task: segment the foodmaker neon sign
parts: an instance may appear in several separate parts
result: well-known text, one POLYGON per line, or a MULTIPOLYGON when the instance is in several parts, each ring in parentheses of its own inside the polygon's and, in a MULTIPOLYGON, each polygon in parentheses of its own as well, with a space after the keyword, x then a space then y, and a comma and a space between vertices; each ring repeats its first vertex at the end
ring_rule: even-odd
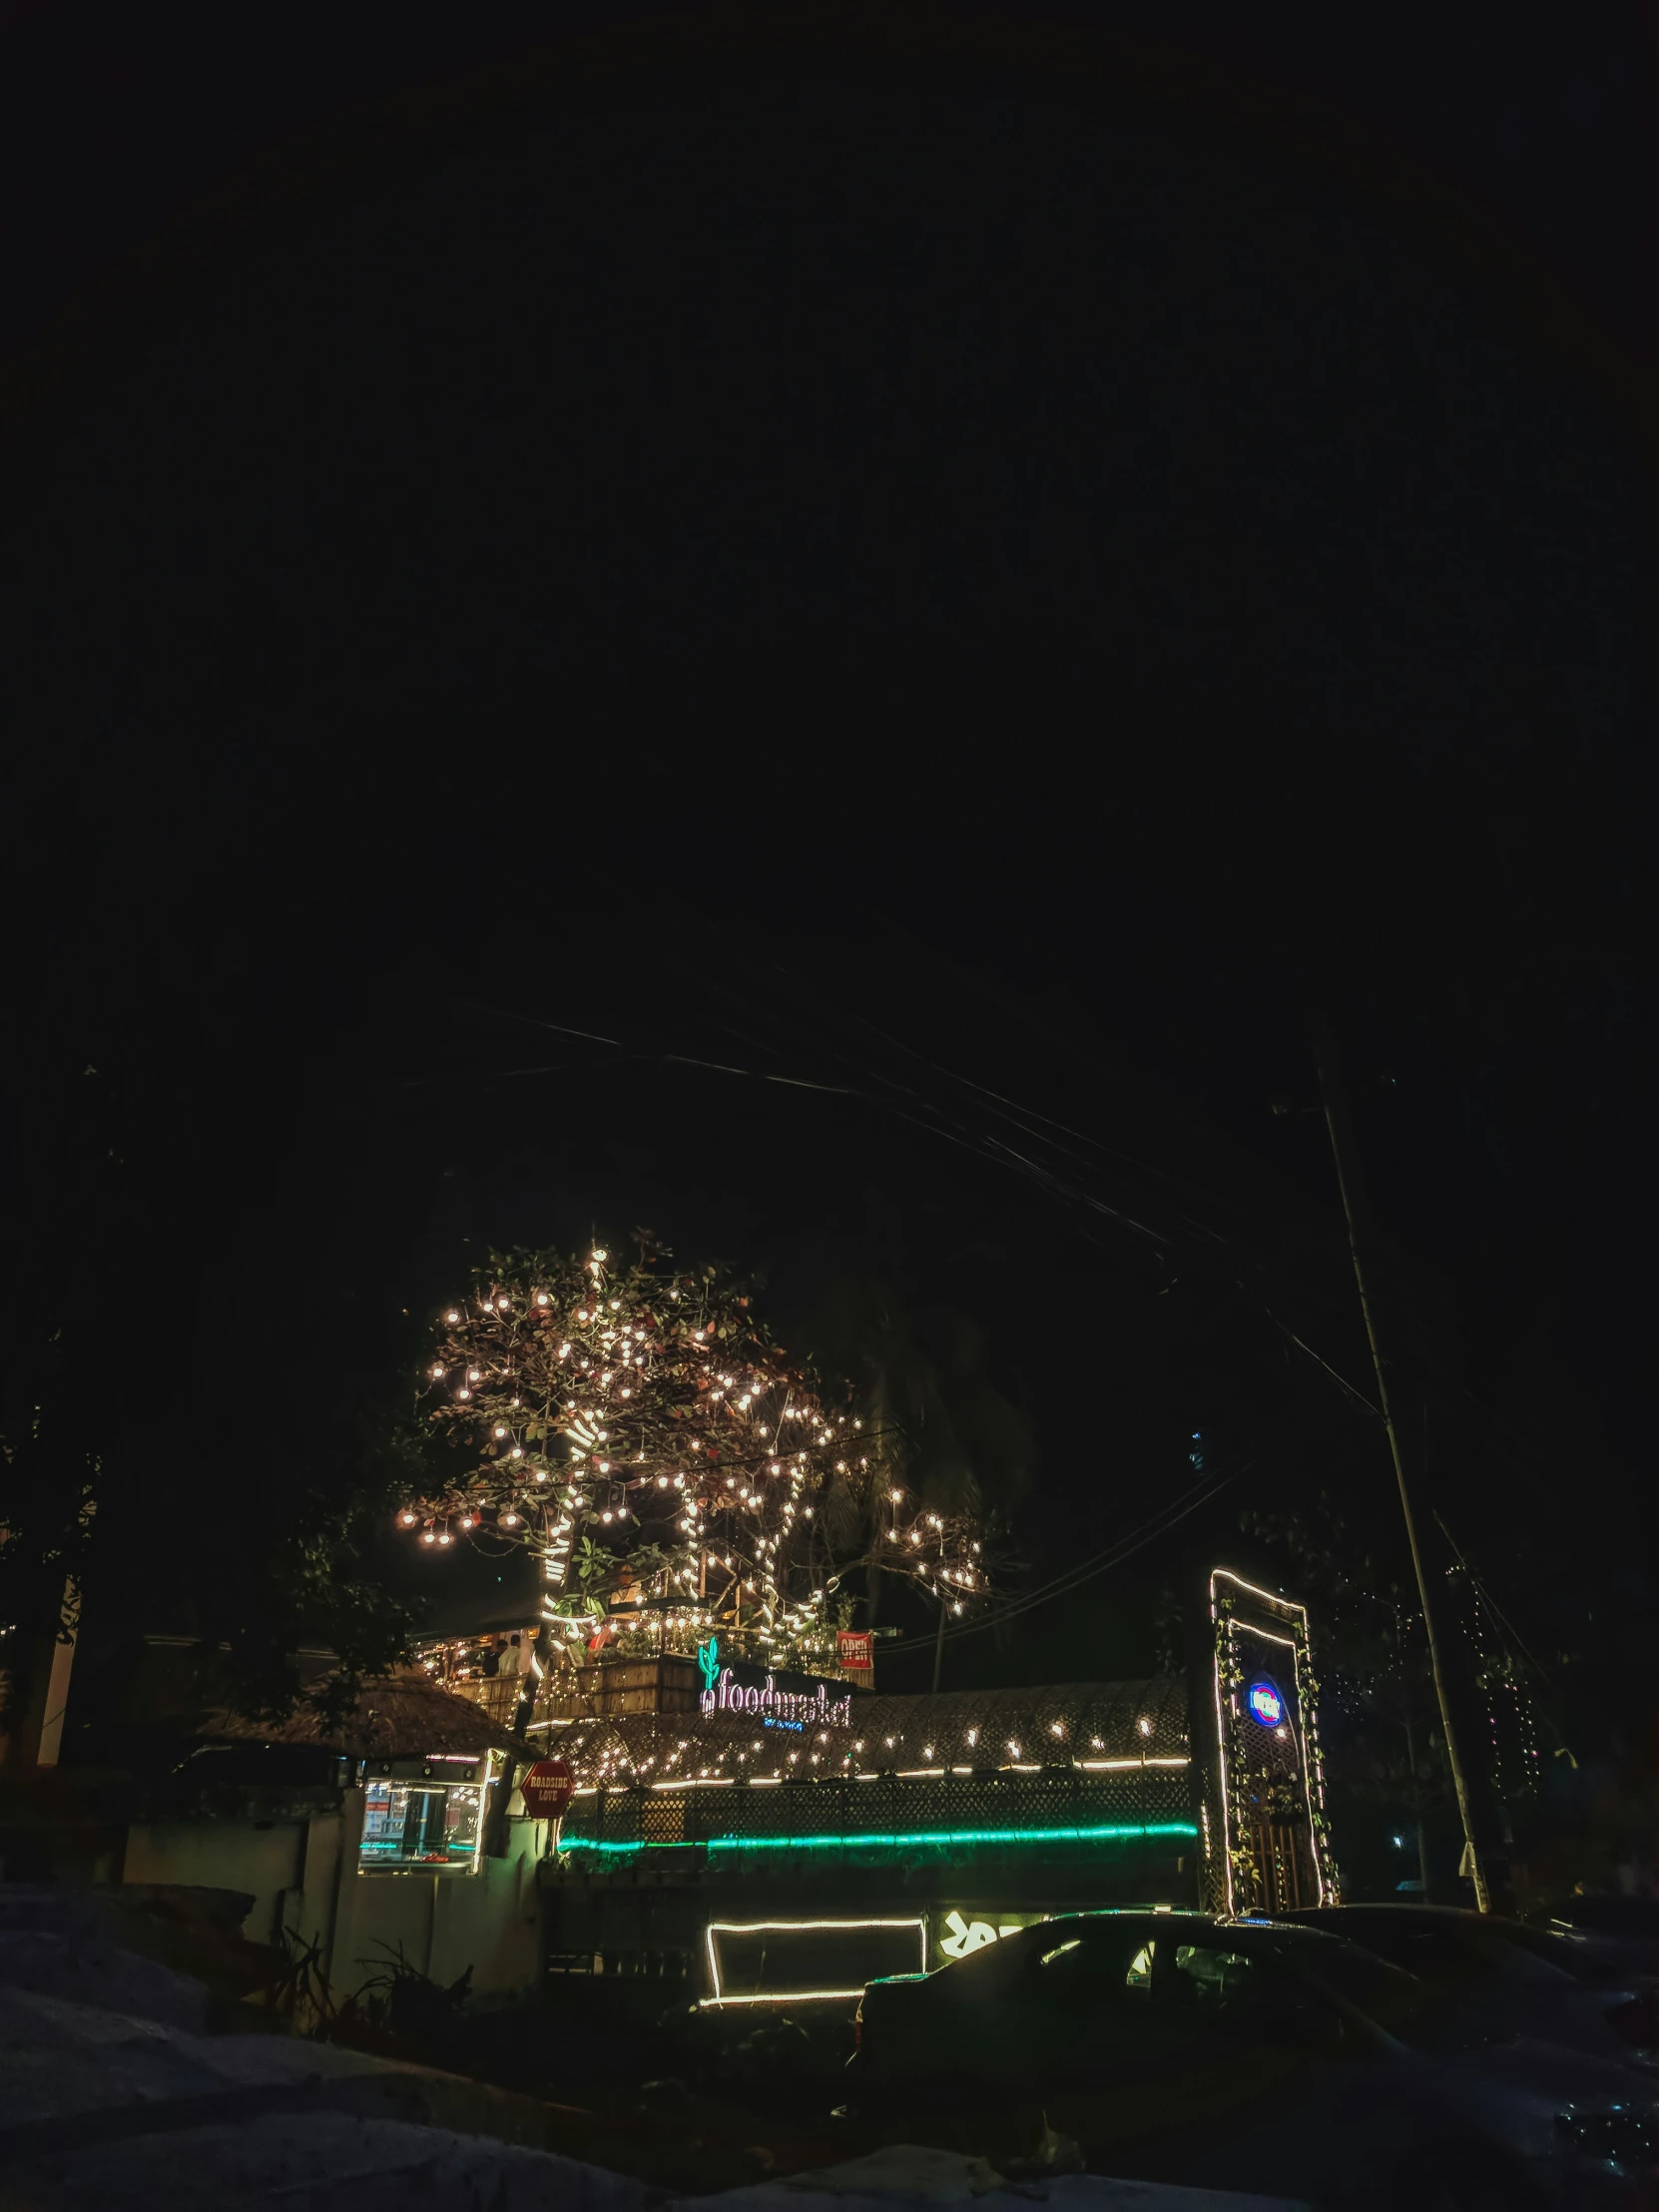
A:
POLYGON ((702 1713, 729 1712, 756 1716, 765 1727, 803 1733, 813 1724, 843 1728, 851 1726, 851 1691, 835 1694, 838 1687, 822 1678, 785 1675, 781 1684, 775 1672, 757 1667, 721 1663, 718 1638, 710 1637, 698 1645, 698 1660, 703 1686, 700 1699, 702 1713))

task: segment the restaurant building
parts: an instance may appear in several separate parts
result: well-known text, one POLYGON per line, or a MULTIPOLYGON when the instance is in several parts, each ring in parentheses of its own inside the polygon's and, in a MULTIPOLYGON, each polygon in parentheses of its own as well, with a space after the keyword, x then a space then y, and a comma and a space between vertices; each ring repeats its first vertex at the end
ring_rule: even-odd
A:
MULTIPOLYGON (((728 1659, 712 1636, 696 1654, 546 1668, 525 1734, 537 1753, 567 1768, 572 1796, 538 1863, 544 1964, 549 1975, 638 1975, 711 2006, 841 1999, 874 1973, 933 1967, 1046 1915, 1110 1905, 1203 1906, 1221 1912, 1272 1911, 1335 1897, 1307 1613, 1297 1601, 1220 1568, 1203 1587, 1202 1628, 1185 1674, 1051 1687, 895 1695, 860 1688, 856 1675, 798 1677, 728 1659)), ((451 1685, 487 1704, 503 1693, 477 1676, 451 1685)))

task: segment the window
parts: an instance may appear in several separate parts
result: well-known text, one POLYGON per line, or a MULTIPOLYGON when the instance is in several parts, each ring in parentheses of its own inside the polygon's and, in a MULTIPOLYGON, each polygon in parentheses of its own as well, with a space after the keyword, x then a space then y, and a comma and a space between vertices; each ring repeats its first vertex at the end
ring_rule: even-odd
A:
POLYGON ((481 1839, 482 1787, 476 1784, 407 1783, 390 1780, 370 1781, 365 1786, 365 1817, 358 1862, 362 1871, 409 1870, 475 1872, 481 1839))
POLYGON ((1346 2039, 1341 2011, 1322 1992, 1303 1983, 1271 1957, 1197 1945, 1177 1946, 1167 1986, 1160 1991, 1164 2016, 1203 2035, 1215 2035, 1250 2043, 1335 2052, 1346 2039))
POLYGON ((1039 1995, 1067 2004, 1073 2010, 1128 2013, 1140 2010, 1150 1999, 1155 1943, 1129 1932, 1068 1936, 1039 1954, 1035 1978, 1039 1995))
POLYGON ((1257 1963, 1243 1954, 1189 1944, 1177 1946, 1174 1957, 1174 1974, 1169 1993, 1174 2006, 1203 2021, 1219 2021, 1224 2013, 1239 2014, 1247 2008, 1257 1987, 1257 1963))
POLYGON ((1463 2049, 1498 2040, 1499 2030, 1485 2024, 1479 2012, 1466 2012, 1454 1999, 1352 1943, 1319 1935, 1283 1942, 1293 1965, 1312 1975, 1407 2046, 1422 2051, 1463 2049))

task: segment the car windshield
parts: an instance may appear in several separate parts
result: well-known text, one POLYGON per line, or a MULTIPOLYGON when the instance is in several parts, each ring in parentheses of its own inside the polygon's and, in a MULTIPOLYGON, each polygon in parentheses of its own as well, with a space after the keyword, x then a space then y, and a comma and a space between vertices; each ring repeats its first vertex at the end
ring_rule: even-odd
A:
POLYGON ((1284 1962, 1315 1977, 1408 2048, 1424 2051, 1443 2051, 1468 2048, 1502 2039, 1500 2033, 1437 1990, 1344 1938, 1312 1936, 1279 1945, 1284 1962))

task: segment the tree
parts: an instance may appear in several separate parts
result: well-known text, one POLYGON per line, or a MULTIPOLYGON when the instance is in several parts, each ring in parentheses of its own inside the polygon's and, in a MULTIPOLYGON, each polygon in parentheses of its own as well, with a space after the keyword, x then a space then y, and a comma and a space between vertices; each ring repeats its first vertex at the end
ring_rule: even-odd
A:
POLYGON ((549 1613, 579 1631, 593 1606, 569 1590, 573 1567, 588 1593, 625 1584, 655 1648, 686 1650, 718 1623, 726 1646, 779 1662, 827 1660, 851 1605, 833 1595, 848 1572, 880 1565, 907 1577, 958 1613, 988 1587, 977 1516, 961 1496, 938 1507, 915 1495, 885 1429, 871 1426, 849 1403, 827 1404, 812 1369, 790 1361, 755 1313, 752 1288, 721 1264, 676 1270, 670 1253, 641 1231, 639 1260, 624 1269, 600 1246, 583 1258, 522 1251, 490 1257, 464 1299, 444 1309, 424 1381, 428 1431, 457 1454, 403 1505, 398 1520, 426 1543, 527 1546, 541 1562, 549 1613), (855 1493, 875 1508, 859 1516, 824 1508, 855 1493))
POLYGON ((845 1550, 869 1550, 872 1610, 879 1602, 880 1532, 888 1520, 889 1493, 895 1479, 915 1494, 924 1510, 973 1522, 987 1548, 1028 1485, 1037 1450, 1028 1418, 992 1384, 983 1372, 984 1334, 975 1323, 958 1313, 917 1308, 884 1273, 865 1270, 840 1274, 828 1287, 815 1312, 810 1334, 823 1369, 844 1374, 852 1404, 872 1441, 867 1463, 853 1462, 830 1483, 824 1510, 831 1532, 845 1550))

